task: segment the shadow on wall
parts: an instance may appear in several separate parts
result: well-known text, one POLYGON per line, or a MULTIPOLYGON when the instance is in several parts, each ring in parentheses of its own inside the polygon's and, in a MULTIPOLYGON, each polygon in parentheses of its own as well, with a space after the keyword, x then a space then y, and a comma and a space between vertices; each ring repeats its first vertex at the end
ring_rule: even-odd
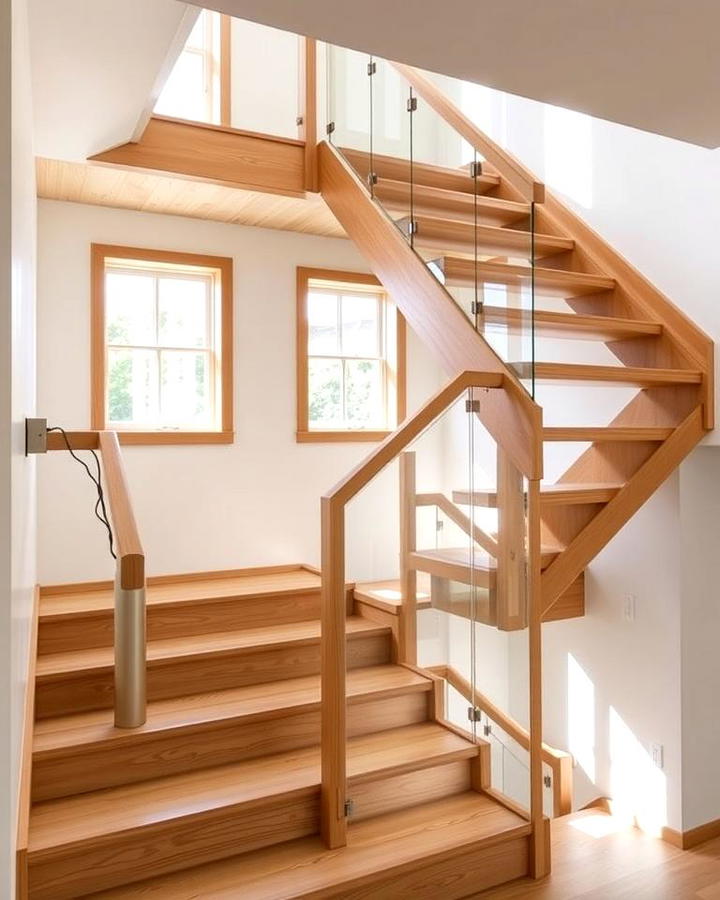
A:
POLYGON ((613 813, 625 823, 637 825, 647 833, 659 836, 667 823, 667 791, 666 776, 614 706, 601 707, 596 703, 595 687, 590 677, 572 654, 567 653, 567 733, 568 749, 574 756, 577 766, 589 781, 610 784, 613 813), (597 747, 607 747, 608 755, 603 761, 598 760, 597 747), (601 764, 608 768, 605 778, 597 771, 601 764))

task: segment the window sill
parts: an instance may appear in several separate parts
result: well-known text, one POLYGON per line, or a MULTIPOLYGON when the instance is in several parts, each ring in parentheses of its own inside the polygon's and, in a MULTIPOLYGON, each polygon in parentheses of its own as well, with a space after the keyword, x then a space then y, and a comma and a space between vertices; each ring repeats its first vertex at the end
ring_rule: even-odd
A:
POLYGON ((229 444, 234 442, 234 432, 206 432, 184 431, 166 431, 159 432, 123 431, 116 429, 109 428, 106 430, 115 430, 121 445, 169 445, 186 444, 190 445, 209 444, 229 444))
POLYGON ((296 442, 301 443, 363 442, 379 442, 385 439, 392 431, 357 431, 296 431, 296 442))

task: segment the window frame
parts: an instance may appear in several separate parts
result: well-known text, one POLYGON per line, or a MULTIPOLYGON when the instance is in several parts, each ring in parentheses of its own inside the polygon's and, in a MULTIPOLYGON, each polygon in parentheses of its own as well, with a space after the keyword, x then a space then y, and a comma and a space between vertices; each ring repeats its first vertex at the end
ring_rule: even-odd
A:
POLYGON ((153 445, 184 444, 225 444, 234 442, 233 417, 234 413, 233 322, 233 258, 181 252, 91 243, 91 428, 98 431, 109 430, 116 431, 121 444, 153 445), (131 428, 125 429, 116 424, 108 426, 106 404, 106 353, 105 276, 107 259, 124 259, 158 264, 210 268, 220 270, 220 338, 216 352, 220 353, 219 378, 221 393, 219 412, 220 429, 174 431, 131 428))
MULTIPOLYGON (((209 28, 204 29, 204 47, 187 47, 187 41, 193 29, 189 32, 178 57, 185 52, 201 56, 203 63, 203 78, 205 85, 206 100, 205 119, 186 119, 180 116, 171 116, 153 111, 153 116, 200 125, 212 125, 218 127, 229 126, 231 121, 231 43, 232 16, 202 7, 198 17, 209 14, 214 17, 209 28), (213 95, 213 82, 217 79, 217 99, 213 95), (217 42, 217 56, 213 53, 217 42)), ((197 21, 196 17, 193 28, 197 21)))
MULTIPOLYGON (((314 268, 299 266, 296 271, 297 289, 296 344, 296 382, 297 396, 296 405, 297 415, 296 442, 303 443, 357 442, 379 442, 392 432, 392 428, 384 430, 345 429, 331 430, 309 429, 309 400, 308 303, 309 281, 320 280, 351 285, 371 286, 379 288, 380 301, 386 314, 390 306, 392 315, 396 316, 395 329, 396 334, 395 365, 391 370, 395 379, 395 428, 406 416, 406 322, 377 278, 370 274, 351 271, 314 268)), ((386 367, 390 364, 385 353, 384 357, 386 367)), ((385 409, 391 420, 393 411, 385 409)))

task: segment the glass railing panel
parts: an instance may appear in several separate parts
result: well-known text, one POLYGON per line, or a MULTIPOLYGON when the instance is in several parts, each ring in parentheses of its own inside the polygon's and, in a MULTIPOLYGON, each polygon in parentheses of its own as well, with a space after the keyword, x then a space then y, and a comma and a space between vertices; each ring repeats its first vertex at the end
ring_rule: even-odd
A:
POLYGON ((299 92, 298 83, 300 41, 304 39, 295 34, 202 8, 156 102, 154 114, 291 139, 298 139, 299 92))
POLYGON ((230 34, 222 49, 229 57, 226 78, 229 82, 229 100, 230 126, 237 129, 294 139, 298 138, 299 93, 298 84, 300 41, 305 39, 292 33, 234 17, 229 20, 230 34))
MULTIPOLYGON (((346 506, 346 580, 357 583, 362 591, 379 591, 386 600, 406 607, 408 595, 416 599, 415 623, 406 631, 413 643, 405 660, 401 641, 400 659, 445 676, 448 686, 446 707, 437 714, 479 742, 490 740, 484 732, 488 709, 495 709, 527 730, 529 721, 526 559, 525 483, 479 419, 488 392, 474 389, 462 395, 346 506)), ((520 764, 527 753, 509 736, 505 747, 494 746, 486 781, 502 795, 528 809, 530 800, 529 769, 520 764)))
MULTIPOLYGON (((332 117, 335 129, 330 138, 336 146, 353 151, 346 154, 367 185, 371 195, 407 237, 414 250, 440 282, 479 333, 483 335, 503 361, 512 366, 530 394, 534 393, 534 357, 535 260, 555 249, 534 233, 534 210, 532 205, 485 160, 478 140, 477 147, 445 120, 426 97, 385 60, 331 47, 332 117), (354 104, 354 112, 340 111, 340 101, 354 104), (351 115, 359 120, 351 130, 345 124, 351 115), (368 135, 360 131, 360 118, 367 122, 368 135)), ((460 82, 446 80, 439 82, 452 102, 461 105, 460 82)))
POLYGON ((326 45, 326 133, 328 141, 344 154, 365 184, 369 185, 372 119, 372 87, 369 73, 372 60, 368 54, 332 45, 326 45))

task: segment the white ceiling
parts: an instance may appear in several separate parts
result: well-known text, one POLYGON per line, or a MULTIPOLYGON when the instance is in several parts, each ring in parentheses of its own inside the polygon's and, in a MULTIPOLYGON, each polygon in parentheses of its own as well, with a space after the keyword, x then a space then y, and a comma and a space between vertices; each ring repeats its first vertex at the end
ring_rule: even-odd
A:
POLYGON ((720 145, 720 0, 491 0, 418 0, 402 2, 383 0, 203 0, 203 5, 252 20, 476 82, 530 98, 570 108, 635 127, 713 148, 720 145))
POLYGON ((69 160, 82 160, 109 147, 129 140, 155 88, 158 77, 183 44, 178 45, 198 11, 174 0, 38 0, 30 0, 30 40, 35 128, 35 151, 36 155, 69 160))

